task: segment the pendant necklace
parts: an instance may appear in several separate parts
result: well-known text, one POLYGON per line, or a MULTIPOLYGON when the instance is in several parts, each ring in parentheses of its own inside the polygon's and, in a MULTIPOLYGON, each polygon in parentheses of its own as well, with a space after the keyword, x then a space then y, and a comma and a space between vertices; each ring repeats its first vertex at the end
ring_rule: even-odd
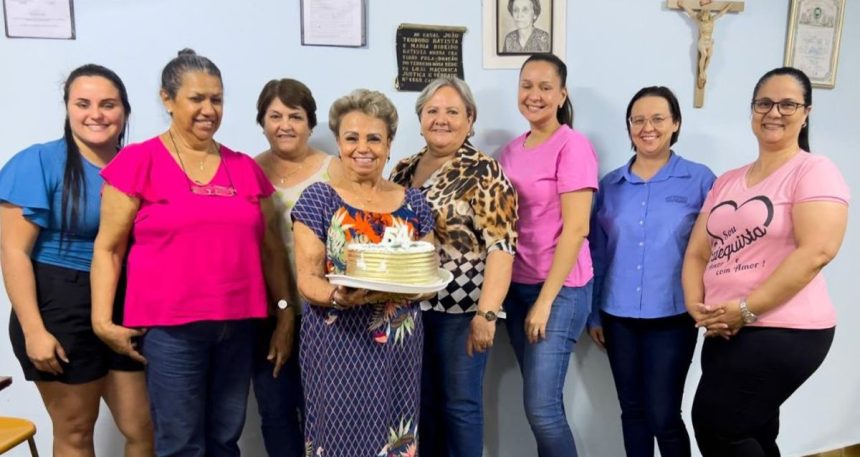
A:
POLYGON ((279 173, 279 184, 283 187, 285 186, 286 180, 297 173, 303 169, 304 165, 304 164, 300 165, 295 169, 285 174, 283 174, 279 173))
MULTIPOLYGON (((184 173, 188 176, 188 174, 183 162, 181 150, 179 149, 174 137, 172 133, 172 129, 169 129, 168 132, 172 144, 174 148, 181 167, 184 173)), ((199 162, 199 171, 203 172, 204 170, 205 164, 210 154, 207 152, 203 159, 199 162)), ((199 184, 202 182, 198 180, 191 178, 194 182, 199 184)))
MULTIPOLYGON (((280 186, 283 187, 285 186, 287 179, 288 179, 299 172, 303 169, 305 165, 305 161, 309 159, 310 152, 301 162, 295 169, 287 173, 280 173, 278 170, 278 177, 280 186)), ((281 159, 276 153, 270 151, 275 157, 277 161, 285 162, 289 161, 285 159, 281 159)))

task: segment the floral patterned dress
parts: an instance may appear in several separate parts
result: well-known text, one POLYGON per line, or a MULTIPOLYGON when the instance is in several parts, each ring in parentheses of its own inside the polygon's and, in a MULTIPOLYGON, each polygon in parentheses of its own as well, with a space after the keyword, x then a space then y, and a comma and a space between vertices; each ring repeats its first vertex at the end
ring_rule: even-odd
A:
MULTIPOLYGON (((307 457, 411 457, 417 455, 417 436, 423 327, 417 302, 388 301, 347 310, 337 310, 305 304, 301 330, 300 361, 306 405, 305 439, 307 457)), ((342 274, 345 270, 345 246, 351 242, 380 242, 386 226, 407 225, 416 240, 433 231, 434 223, 431 211, 420 190, 408 189, 402 206, 392 213, 374 213, 352 207, 345 203, 331 186, 325 183, 314 183, 304 191, 292 211, 293 222, 302 222, 315 233, 326 246, 326 272, 342 274)))

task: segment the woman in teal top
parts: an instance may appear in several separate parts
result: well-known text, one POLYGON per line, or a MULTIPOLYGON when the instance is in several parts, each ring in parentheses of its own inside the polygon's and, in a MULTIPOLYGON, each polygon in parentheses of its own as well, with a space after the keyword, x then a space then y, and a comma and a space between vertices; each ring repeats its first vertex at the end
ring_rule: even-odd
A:
POLYGON ((121 145, 130 111, 126 89, 118 76, 107 68, 90 64, 74 69, 64 84, 66 115, 63 139, 32 146, 15 155, 0 171, 0 237, 3 277, 13 310, 9 327, 12 346, 27 380, 34 381, 53 422, 53 455, 90 455, 94 454, 93 433, 101 398, 105 399, 120 430, 126 437, 126 456, 153 456, 153 438, 142 364, 116 354, 98 339, 92 330, 89 273, 94 241, 98 229, 101 185, 100 169, 112 159, 121 145))

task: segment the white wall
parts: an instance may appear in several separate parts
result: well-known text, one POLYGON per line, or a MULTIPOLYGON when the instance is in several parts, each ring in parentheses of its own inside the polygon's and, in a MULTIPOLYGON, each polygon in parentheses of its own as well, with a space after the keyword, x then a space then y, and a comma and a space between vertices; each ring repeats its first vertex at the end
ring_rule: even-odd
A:
MULTIPOLYGON (((394 37, 398 23, 416 23, 467 26, 464 42, 465 74, 479 102, 476 144, 490 153, 527 128, 515 105, 516 70, 482 70, 481 33, 481 3, 477 0, 370 0, 367 48, 301 47, 297 0, 257 0, 250 2, 219 0, 76 0, 75 9, 78 38, 74 41, 0 39, 0 127, 0 164, 29 144, 60 137, 63 115, 60 84, 71 68, 93 61, 118 71, 128 86, 133 106, 131 137, 136 142, 165 130, 168 121, 157 97, 160 69, 181 47, 191 47, 213 59, 222 69, 226 91, 226 117, 217 138, 229 146, 254 154, 264 149, 265 141, 254 121, 256 96, 267 79, 290 76, 308 83, 317 98, 321 123, 311 140, 326 151, 336 151, 325 121, 329 103, 356 87, 384 90, 401 110, 401 126, 393 147, 395 159, 416 152, 422 144, 413 110, 416 93, 398 93, 392 88, 396 72, 394 37)), ((567 59, 570 69, 569 83, 576 112, 576 126, 592 139, 601 157, 603 173, 621 164, 630 154, 623 117, 628 100, 641 86, 659 84, 674 88, 682 103, 684 122, 676 152, 709 165, 717 174, 755 159, 756 143, 750 132, 748 103, 755 80, 764 72, 782 64, 788 0, 746 1, 746 12, 719 18, 704 109, 692 109, 696 29, 682 13, 666 10, 660 0, 571 1, 567 9, 567 59)), ((841 322, 831 353, 819 371, 784 405, 780 442, 785 456, 796 456, 860 441, 860 373, 855 354, 860 338, 853 330, 860 317, 849 285, 857 268, 860 239, 857 210, 853 210, 841 255, 826 270, 841 322)), ((858 111, 860 103, 860 3, 848 0, 836 90, 814 90, 812 149, 833 158, 851 184, 860 182, 858 111)), ((565 401, 582 456, 623 456, 617 401, 604 354, 585 341, 579 346, 568 376, 565 401)), ((521 408, 519 374, 502 330, 491 358, 485 389, 487 456, 534 456, 533 441, 521 408)), ((12 387, 0 393, 0 414, 30 417, 37 422, 39 447, 46 456, 50 451, 51 425, 33 384, 25 382, 3 331, 0 340, 0 373, 16 377, 12 387)), ((100 455, 121 455, 121 441, 106 412, 97 426, 97 445, 100 455)), ((255 409, 251 409, 242 444, 248 455, 263 455, 255 409)), ((697 359, 687 382, 686 416, 699 373, 697 359)), ((8 313, 1 312, 0 327, 6 328, 8 313)), ((10 455, 25 456, 22 448, 10 455)))

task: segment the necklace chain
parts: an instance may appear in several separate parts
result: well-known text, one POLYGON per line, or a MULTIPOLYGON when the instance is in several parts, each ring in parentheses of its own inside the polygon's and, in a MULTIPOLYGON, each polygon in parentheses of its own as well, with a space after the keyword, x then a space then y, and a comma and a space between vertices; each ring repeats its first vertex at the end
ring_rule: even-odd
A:
MULTIPOLYGON (((171 128, 168 132, 171 142, 174 148, 181 167, 184 173, 188 176, 186 168, 182 159, 182 155, 181 151, 176 142, 171 128)), ((209 155, 208 150, 206 154, 199 164, 199 169, 201 172, 204 171, 204 167, 209 155)), ((199 183, 201 181, 195 180, 194 181, 199 183)))
MULTIPOLYGON (((308 153, 302 160, 300 164, 293 170, 286 173, 281 173, 278 169, 276 171, 278 175, 279 185, 284 186, 287 180, 299 172, 304 168, 306 162, 312 154, 308 153)), ((270 151, 277 161, 281 163, 288 162, 290 161, 286 159, 283 159, 275 153, 270 151)))
POLYGON ((377 195, 379 190, 378 188, 378 184, 371 186, 370 192, 362 193, 362 189, 360 185, 356 183, 355 185, 358 189, 357 194, 362 200, 364 200, 365 204, 370 204, 374 199, 377 195))
POLYGON ((303 169, 304 165, 305 164, 300 164, 296 169, 284 174, 278 172, 279 176, 279 182, 281 186, 285 186, 286 180, 296 174, 303 169))

